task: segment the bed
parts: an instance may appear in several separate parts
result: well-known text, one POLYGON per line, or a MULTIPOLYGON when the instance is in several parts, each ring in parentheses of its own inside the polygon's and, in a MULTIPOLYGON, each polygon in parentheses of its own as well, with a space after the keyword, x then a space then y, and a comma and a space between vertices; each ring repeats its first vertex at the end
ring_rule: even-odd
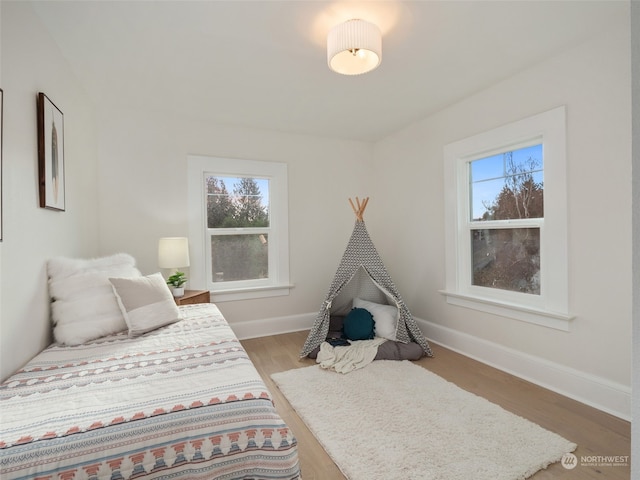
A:
POLYGON ((78 480, 150 478, 227 479, 300 479, 296 439, 275 410, 270 393, 225 319, 214 304, 179 306, 181 320, 132 338, 125 332, 104 336, 78 345, 53 344, 0 385, 0 477, 4 479, 78 480))

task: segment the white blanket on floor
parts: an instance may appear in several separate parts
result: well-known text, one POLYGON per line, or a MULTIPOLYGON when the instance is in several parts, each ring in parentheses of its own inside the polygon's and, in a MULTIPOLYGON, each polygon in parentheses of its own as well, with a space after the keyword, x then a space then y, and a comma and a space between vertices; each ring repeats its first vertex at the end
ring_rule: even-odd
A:
POLYGON ((327 342, 322 342, 316 361, 324 369, 331 369, 339 373, 348 373, 354 370, 362 368, 366 366, 373 361, 377 353, 379 346, 387 340, 383 338, 375 338, 371 340, 352 341, 350 346, 338 346, 334 347, 327 342))

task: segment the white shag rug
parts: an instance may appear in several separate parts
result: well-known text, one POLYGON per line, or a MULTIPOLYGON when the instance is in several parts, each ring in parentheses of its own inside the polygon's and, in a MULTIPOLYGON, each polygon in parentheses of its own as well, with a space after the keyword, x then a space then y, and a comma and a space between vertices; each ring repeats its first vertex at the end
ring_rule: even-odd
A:
POLYGON ((419 366, 407 361, 379 361, 345 375, 322 369, 317 365, 276 373, 271 376, 290 403, 346 477, 351 480, 508 480, 525 479, 576 449, 575 444, 478 396, 464 390, 419 366))

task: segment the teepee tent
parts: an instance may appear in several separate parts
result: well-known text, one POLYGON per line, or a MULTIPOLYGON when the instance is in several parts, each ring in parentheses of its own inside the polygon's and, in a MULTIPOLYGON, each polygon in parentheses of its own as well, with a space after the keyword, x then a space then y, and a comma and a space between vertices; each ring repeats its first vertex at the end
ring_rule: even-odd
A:
POLYGON ((351 310, 353 299, 358 298, 371 302, 392 305, 397 307, 398 314, 396 334, 396 340, 405 343, 413 341, 420 345, 427 356, 432 356, 431 349, 397 290, 368 234, 363 218, 364 211, 368 202, 368 197, 361 202, 356 196, 356 206, 350 198, 349 201, 356 215, 355 226, 328 292, 300 354, 301 357, 307 356, 325 340, 329 331, 330 315, 345 315, 351 310))

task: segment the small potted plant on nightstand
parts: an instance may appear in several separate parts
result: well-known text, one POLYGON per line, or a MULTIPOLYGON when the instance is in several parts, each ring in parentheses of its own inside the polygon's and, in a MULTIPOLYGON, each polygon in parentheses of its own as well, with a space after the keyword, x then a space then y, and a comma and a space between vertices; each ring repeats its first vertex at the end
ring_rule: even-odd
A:
POLYGON ((185 273, 177 271, 167 279, 167 283, 171 290, 174 297, 182 297, 184 294, 184 285, 187 280, 185 273))

